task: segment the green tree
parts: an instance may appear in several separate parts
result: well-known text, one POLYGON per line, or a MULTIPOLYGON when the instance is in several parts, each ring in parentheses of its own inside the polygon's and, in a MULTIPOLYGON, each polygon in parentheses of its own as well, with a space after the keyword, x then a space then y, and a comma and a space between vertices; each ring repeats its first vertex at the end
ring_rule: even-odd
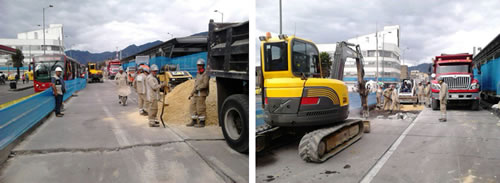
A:
POLYGON ((23 64, 24 56, 21 50, 20 49, 16 49, 16 53, 15 54, 11 56, 13 63, 13 67, 15 67, 17 68, 17 72, 16 81, 20 78, 20 69, 18 68, 23 67, 23 64))
POLYGON ((323 76, 321 77, 328 77, 330 74, 330 69, 332 62, 332 57, 328 54, 330 53, 325 52, 321 52, 319 56, 321 61, 322 72, 323 76))

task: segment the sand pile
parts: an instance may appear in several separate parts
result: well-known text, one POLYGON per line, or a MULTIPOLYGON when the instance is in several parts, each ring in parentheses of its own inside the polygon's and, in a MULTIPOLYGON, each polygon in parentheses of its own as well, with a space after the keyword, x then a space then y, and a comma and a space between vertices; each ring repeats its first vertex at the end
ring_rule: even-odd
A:
MULTIPOLYGON (((190 118, 189 107, 191 102, 188 98, 194 86, 194 79, 185 82, 181 84, 176 86, 171 92, 167 94, 167 103, 170 105, 166 107, 165 106, 163 118, 167 124, 185 124, 189 122, 190 118)), ((217 105, 216 100, 217 99, 216 84, 215 79, 210 79, 209 95, 206 100, 206 106, 207 118, 206 125, 218 125, 217 105)))

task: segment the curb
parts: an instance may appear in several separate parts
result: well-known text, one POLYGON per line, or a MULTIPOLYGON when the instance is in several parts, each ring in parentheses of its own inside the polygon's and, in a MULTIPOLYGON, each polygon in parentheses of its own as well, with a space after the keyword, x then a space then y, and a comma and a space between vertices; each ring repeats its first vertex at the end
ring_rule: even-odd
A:
POLYGON ((25 90, 31 88, 33 88, 33 86, 29 86, 20 88, 13 89, 9 89, 9 91, 20 91, 25 90))

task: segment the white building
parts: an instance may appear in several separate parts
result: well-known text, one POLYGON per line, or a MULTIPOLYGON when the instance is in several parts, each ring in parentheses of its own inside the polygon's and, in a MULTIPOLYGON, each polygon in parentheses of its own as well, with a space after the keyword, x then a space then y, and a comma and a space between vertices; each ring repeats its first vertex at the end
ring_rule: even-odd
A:
MULTIPOLYGON (((0 38, 0 45, 4 45, 16 49, 20 49, 25 57, 24 62, 24 66, 28 66, 31 61, 33 56, 42 55, 44 53, 42 48, 43 44, 43 29, 19 33, 17 35, 17 39, 0 38)), ((46 47, 45 54, 64 54, 63 25, 61 24, 50 24, 45 30, 45 43, 46 47)), ((4 67, 7 65, 7 61, 11 61, 10 56, 5 56, 0 56, 0 67, 4 67)))
MULTIPOLYGON (((350 43, 359 44, 364 58, 365 80, 374 80, 377 76, 377 54, 378 56, 378 80, 388 83, 399 82, 400 78, 400 55, 399 42, 400 38, 399 33, 399 25, 393 26, 385 26, 383 30, 377 33, 373 33, 352 38, 346 41, 350 43), (378 37, 378 55, 376 51, 377 43, 376 34, 378 37)), ((353 82, 357 81, 357 72, 354 60, 348 59, 345 66, 344 73, 344 81, 349 82, 353 82)), ((335 52, 336 44, 317 44, 318 48, 320 52, 328 52, 333 59, 333 53, 335 52)))

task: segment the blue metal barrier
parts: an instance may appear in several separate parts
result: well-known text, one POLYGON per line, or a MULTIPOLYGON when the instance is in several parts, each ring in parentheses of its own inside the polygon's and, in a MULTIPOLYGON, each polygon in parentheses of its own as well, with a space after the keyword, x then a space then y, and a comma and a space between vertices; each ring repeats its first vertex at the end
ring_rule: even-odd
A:
MULTIPOLYGON (((55 107, 55 100, 52 91, 52 87, 46 90, 30 97, 17 103, 2 109, 0 109, 0 149, 4 148, 36 124, 47 115, 53 111, 55 107)), ((86 87, 86 79, 82 78, 77 78, 77 79, 66 81, 66 92, 63 99, 66 100, 75 92, 86 87)))

